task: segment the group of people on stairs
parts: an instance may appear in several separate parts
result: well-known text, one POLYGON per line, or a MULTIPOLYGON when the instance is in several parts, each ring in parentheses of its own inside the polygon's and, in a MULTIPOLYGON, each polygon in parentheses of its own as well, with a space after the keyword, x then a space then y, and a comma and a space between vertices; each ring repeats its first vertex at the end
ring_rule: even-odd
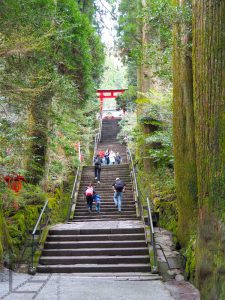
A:
MULTIPOLYGON (((100 214, 100 207, 101 197, 100 195, 96 193, 95 188, 92 182, 91 181, 85 190, 84 194, 86 198, 88 210, 90 214, 91 213, 93 204, 94 201, 96 205, 96 212, 100 214)), ((119 212, 121 212, 122 201, 122 197, 123 193, 125 190, 126 185, 118 176, 115 181, 112 183, 112 187, 114 192, 114 196, 113 198, 115 205, 119 212)), ((94 172, 95 180, 97 180, 97 183, 100 184, 100 181, 101 167, 103 163, 103 160, 99 153, 94 158, 94 172)))
MULTIPOLYGON (((84 193, 84 194, 86 198, 87 206, 89 212, 90 214, 92 210, 93 202, 94 202, 96 206, 96 212, 99 213, 100 213, 100 207, 101 197, 100 195, 96 193, 94 185, 91 183, 89 183, 84 193)), ((125 190, 126 185, 118 176, 115 181, 114 181, 112 185, 114 193, 113 199, 115 204, 115 206, 118 210, 118 212, 121 212, 122 203, 122 199, 123 193, 125 190)))
POLYGON ((101 166, 102 165, 107 165, 112 164, 110 165, 119 164, 122 162, 122 159, 118 151, 117 154, 112 150, 107 149, 106 152, 105 152, 101 150, 94 158, 94 165, 95 179, 97 180, 98 184, 100 184, 101 166))
POLYGON ((102 164, 106 165, 119 164, 122 162, 122 159, 119 153, 120 152, 114 152, 111 148, 111 151, 108 147, 105 152, 102 150, 100 150, 98 154, 102 160, 102 164))

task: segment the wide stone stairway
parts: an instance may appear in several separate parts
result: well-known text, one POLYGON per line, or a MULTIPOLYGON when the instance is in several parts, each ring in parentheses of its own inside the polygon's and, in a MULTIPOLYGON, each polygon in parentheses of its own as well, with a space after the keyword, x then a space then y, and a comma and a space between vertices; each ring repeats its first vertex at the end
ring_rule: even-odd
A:
POLYGON ((102 130, 102 139, 98 146, 98 151, 101 150, 111 149, 115 152, 120 152, 123 159, 121 165, 114 165, 102 166, 101 177, 101 182, 99 185, 94 179, 94 170, 93 166, 87 166, 83 168, 77 200, 73 219, 66 224, 61 224, 51 227, 40 258, 37 272, 80 273, 96 274, 103 273, 126 274, 131 276, 135 274, 143 274, 151 276, 150 269, 150 264, 149 251, 146 243, 143 225, 141 221, 136 215, 136 208, 133 195, 131 178, 126 158, 126 147, 116 141, 116 137, 119 130, 118 124, 118 120, 104 120, 102 130), (100 213, 95 212, 95 204, 92 213, 88 212, 84 195, 85 188, 90 182, 94 182, 96 188, 96 192, 101 195, 101 209, 100 213), (123 195, 122 208, 122 213, 118 212, 114 205, 112 184, 117 176, 126 183, 126 190, 123 195))
POLYGON ((96 192, 101 196, 101 213, 99 214, 95 212, 95 206, 93 206, 93 211, 90 215, 87 210, 86 202, 84 199, 84 193, 85 189, 90 182, 91 181, 95 181, 94 176, 93 167, 84 167, 81 178, 81 183, 76 206, 76 211, 74 216, 73 221, 78 222, 76 221, 107 220, 115 220, 119 219, 132 220, 136 219, 136 210, 134 201, 133 196, 131 180, 129 172, 129 168, 128 164, 102 166, 101 177, 101 184, 95 184, 95 188, 96 192), (126 184, 126 190, 123 195, 122 207, 122 211, 120 214, 116 209, 113 200, 113 192, 112 185, 116 177, 118 177, 123 180, 126 184))

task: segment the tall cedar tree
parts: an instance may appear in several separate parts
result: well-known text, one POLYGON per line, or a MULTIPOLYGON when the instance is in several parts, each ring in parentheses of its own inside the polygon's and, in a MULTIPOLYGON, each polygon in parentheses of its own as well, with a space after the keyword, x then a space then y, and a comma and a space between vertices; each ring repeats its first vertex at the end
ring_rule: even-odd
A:
POLYGON ((225 30, 224 26, 225 14, 225 0, 193 0, 193 70, 195 122, 196 148, 199 208, 199 224, 197 248, 197 277, 198 285, 202 292, 202 299, 225 299, 225 267, 224 256, 225 242, 224 238, 225 196, 225 87, 224 83, 225 57, 225 30))
MULTIPOLYGON (((191 20, 183 17, 175 23, 173 30, 174 39, 173 56, 173 133, 175 164, 174 162, 175 174, 175 180, 177 197, 178 211, 178 237, 180 242, 184 245, 189 241, 190 235, 193 231, 194 225, 197 223, 192 221, 196 219, 197 197, 196 158, 195 152, 194 123, 193 94, 192 57, 191 54, 191 20)), ((183 11, 191 10, 191 0, 175 0, 174 3, 183 11)))

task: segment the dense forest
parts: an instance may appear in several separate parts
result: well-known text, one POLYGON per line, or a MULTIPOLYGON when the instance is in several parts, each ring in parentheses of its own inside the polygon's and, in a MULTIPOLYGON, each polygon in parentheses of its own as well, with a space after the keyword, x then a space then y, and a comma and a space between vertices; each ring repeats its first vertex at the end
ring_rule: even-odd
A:
POLYGON ((121 123, 120 138, 128 137, 129 145, 133 152, 138 173, 138 180, 143 194, 148 194, 160 216, 161 226, 173 232, 175 244, 186 259, 186 275, 200 290, 202 299, 225 299, 225 116, 225 86, 224 82, 225 58, 225 2, 221 0, 108 0, 113 9, 111 13, 117 21, 117 39, 116 50, 127 70, 127 81, 122 79, 126 69, 121 72, 115 66, 114 57, 107 56, 105 76, 103 77, 105 54, 101 37, 101 10, 95 1, 75 0, 3 0, 0 4, 0 192, 0 262, 7 262, 9 249, 17 258, 23 249, 29 230, 34 226, 43 203, 48 199, 52 210, 51 222, 65 221, 75 171, 80 163, 81 157, 84 164, 90 163, 99 107, 96 95, 97 88, 123 88, 121 82, 129 85, 126 92, 117 98, 117 106, 128 112, 121 123), (18 194, 11 190, 5 182, 4 176, 18 174, 24 177, 23 189, 18 194))

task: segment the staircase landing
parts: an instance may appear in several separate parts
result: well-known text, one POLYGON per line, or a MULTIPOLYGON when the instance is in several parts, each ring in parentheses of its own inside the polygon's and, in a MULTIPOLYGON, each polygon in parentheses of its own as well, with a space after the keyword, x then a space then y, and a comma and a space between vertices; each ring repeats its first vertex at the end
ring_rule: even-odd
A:
POLYGON ((59 230, 64 230, 68 232, 70 230, 74 230, 81 231, 83 230, 92 228, 93 229, 103 229, 101 230, 110 232, 110 230, 119 229, 124 229, 124 231, 128 228, 143 228, 143 224, 140 220, 136 219, 138 220, 120 220, 106 221, 78 222, 69 222, 65 224, 58 224, 54 226, 50 227, 52 232, 59 230))

